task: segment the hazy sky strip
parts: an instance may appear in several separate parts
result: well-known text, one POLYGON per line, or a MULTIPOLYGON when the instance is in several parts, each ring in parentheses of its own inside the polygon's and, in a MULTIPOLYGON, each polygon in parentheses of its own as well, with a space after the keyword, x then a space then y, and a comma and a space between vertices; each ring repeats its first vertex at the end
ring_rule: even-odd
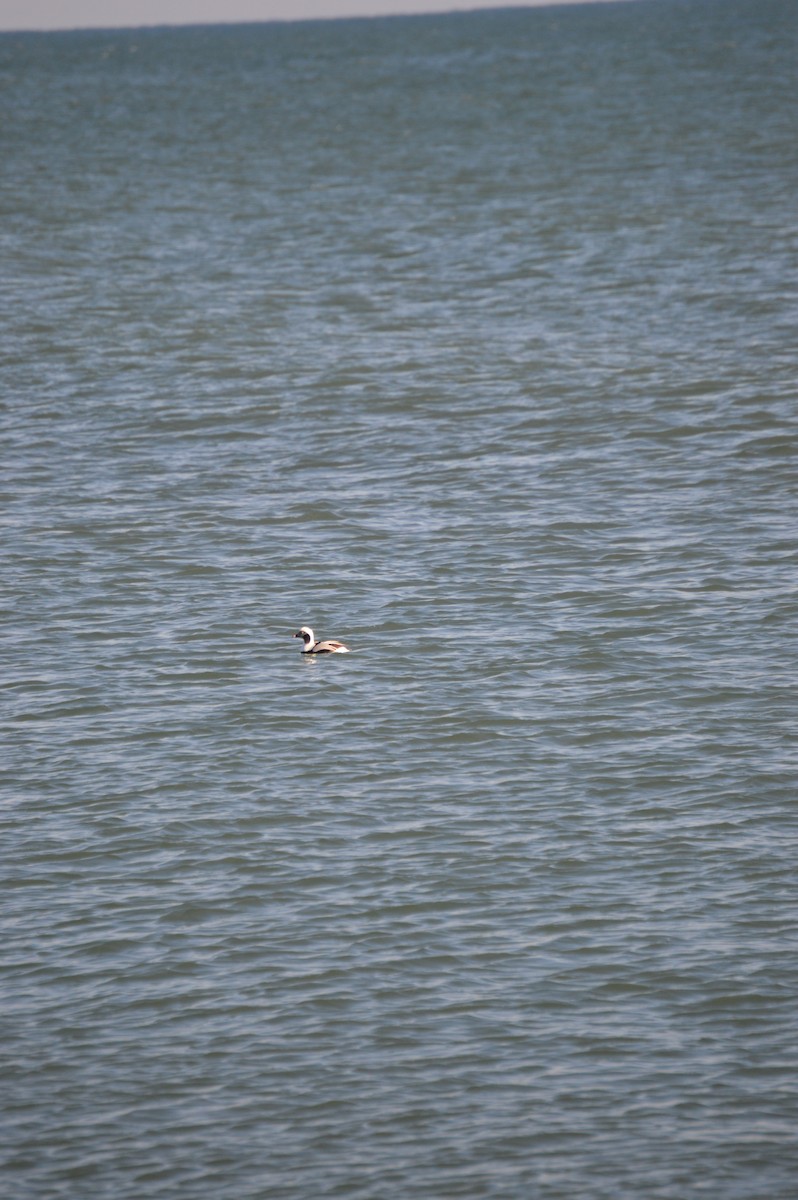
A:
POLYGON ((0 0, 0 31, 84 28, 135 27, 147 25, 225 23, 274 20, 297 20, 355 16, 370 16, 509 7, 537 7, 554 3, 583 3, 587 0, 116 0, 110 5, 107 0, 0 0))

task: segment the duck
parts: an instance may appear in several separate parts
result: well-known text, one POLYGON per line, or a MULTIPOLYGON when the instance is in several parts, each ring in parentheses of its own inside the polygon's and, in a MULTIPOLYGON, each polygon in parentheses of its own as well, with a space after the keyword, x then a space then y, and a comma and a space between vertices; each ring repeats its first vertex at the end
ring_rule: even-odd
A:
POLYGON ((338 641, 332 640, 315 640, 313 630, 306 626, 291 636, 295 638, 302 638, 304 642, 302 654, 341 653, 348 653, 350 648, 338 641))

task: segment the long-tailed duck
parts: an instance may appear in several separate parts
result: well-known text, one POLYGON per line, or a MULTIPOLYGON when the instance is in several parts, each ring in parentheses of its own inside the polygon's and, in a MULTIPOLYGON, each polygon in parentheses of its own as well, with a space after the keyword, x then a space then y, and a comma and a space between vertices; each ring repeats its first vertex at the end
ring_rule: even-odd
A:
POLYGON ((291 636, 295 638, 302 638, 304 642, 302 654, 339 653, 349 652, 349 648, 339 641, 329 640, 315 640, 313 630, 308 627, 302 627, 299 632, 291 636))

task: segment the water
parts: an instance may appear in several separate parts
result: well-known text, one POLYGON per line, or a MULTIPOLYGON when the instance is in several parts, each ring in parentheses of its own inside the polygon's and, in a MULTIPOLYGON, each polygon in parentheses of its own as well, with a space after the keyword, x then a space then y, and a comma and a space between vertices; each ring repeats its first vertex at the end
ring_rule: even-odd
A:
POLYGON ((796 493, 796 7, 786 2, 663 2, 368 21, 1 37, 4 597, 3 1016, 4 1193, 15 1200, 511 1198, 782 1200, 796 1194, 796 493), (307 661, 289 636, 304 623, 352 645, 349 656, 307 661))

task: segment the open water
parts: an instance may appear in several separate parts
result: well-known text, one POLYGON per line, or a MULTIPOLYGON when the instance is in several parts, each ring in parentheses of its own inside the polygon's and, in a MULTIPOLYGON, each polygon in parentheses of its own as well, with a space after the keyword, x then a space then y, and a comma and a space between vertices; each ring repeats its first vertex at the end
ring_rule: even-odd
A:
POLYGON ((695 1200, 781 1200, 798 1195, 798 960, 796 956, 796 660, 798 656, 798 267, 797 6, 786 0, 665 1, 364 21, 4 36, 0 39, 4 789, 1 871, 3 1194, 11 1200, 695 1200), (304 660, 290 635, 303 623, 351 645, 350 655, 304 660))

